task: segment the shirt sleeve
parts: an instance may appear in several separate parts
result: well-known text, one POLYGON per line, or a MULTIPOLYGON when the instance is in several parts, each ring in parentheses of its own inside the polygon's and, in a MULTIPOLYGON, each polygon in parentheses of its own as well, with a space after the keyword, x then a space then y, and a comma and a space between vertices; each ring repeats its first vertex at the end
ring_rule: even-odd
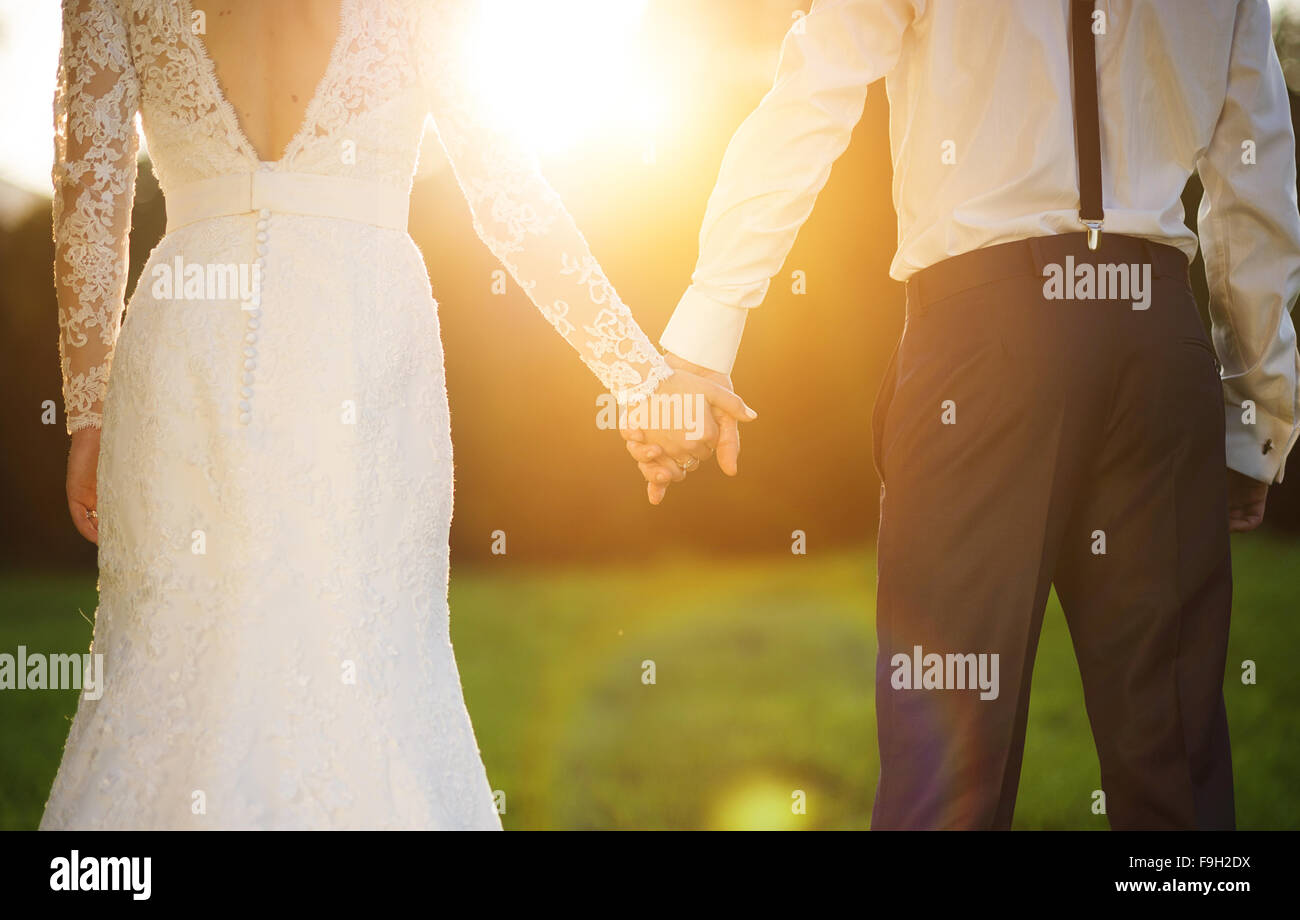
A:
POLYGON ((68 433, 102 425, 102 408, 123 308, 128 262, 128 246, 138 147, 134 118, 139 102, 138 84, 129 51, 125 21, 117 0, 64 0, 62 11, 63 31, 55 99, 55 161, 52 173, 53 187, 54 277, 57 295, 64 399, 68 433))
POLYGON ((1281 481, 1286 457, 1296 441, 1300 420, 1300 356, 1290 312, 1300 288, 1300 213, 1297 209, 1295 146, 1288 94, 1271 36, 1269 8, 1265 0, 1245 0, 1238 7, 1224 104, 1209 146, 1197 164, 1204 188, 1198 224, 1207 277, 1214 344, 1221 364, 1226 408, 1227 466, 1263 482, 1281 481))
POLYGON ((556 192, 543 177, 533 155, 508 126, 496 123, 472 93, 470 50, 477 0, 457 0, 438 4, 421 4, 417 16, 418 55, 437 131, 472 213, 476 232, 546 318, 621 405, 632 405, 646 398, 672 371, 618 296, 556 192))
POLYGON ((667 350, 703 366, 728 374, 735 362, 748 310, 763 303, 772 276, 779 271, 829 177, 834 161, 844 152, 864 108, 868 85, 890 71, 899 58, 904 35, 916 12, 912 0, 816 0, 807 15, 797 20, 785 38, 774 86, 736 132, 726 152, 700 231, 699 256, 692 280, 659 341, 667 350))

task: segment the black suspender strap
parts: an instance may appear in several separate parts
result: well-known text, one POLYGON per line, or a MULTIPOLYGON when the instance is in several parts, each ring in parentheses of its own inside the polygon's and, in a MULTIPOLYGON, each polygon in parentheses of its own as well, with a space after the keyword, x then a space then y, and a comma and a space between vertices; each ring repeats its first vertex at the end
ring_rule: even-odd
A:
POLYGON ((1092 24, 1095 0, 1071 0, 1070 32, 1071 37, 1074 98, 1074 121, 1080 197, 1079 219, 1088 229, 1088 247, 1095 250, 1099 242, 1104 216, 1102 197, 1100 139, 1095 42, 1092 24))

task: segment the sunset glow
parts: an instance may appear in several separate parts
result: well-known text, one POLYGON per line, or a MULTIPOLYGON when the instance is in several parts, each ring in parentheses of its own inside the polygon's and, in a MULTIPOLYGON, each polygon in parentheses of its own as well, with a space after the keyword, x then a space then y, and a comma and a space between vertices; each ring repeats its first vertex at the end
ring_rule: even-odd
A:
POLYGON ((593 136, 612 135, 650 149, 661 118, 662 96, 653 79, 653 72, 636 41, 648 0, 560 0, 545 5, 514 0, 491 0, 484 4, 474 56, 478 66, 476 76, 486 105, 499 122, 513 126, 541 153, 560 153, 593 136))

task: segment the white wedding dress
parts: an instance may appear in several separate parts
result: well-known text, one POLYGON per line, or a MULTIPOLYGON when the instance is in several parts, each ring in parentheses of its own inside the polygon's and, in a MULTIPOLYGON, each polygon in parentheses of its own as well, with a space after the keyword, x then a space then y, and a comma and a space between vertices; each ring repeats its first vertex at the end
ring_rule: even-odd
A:
POLYGON ((68 431, 103 425, 98 484, 100 593, 91 651, 103 654, 107 681, 101 700, 81 699, 42 822, 42 828, 495 828, 501 826, 465 706, 450 640, 446 597, 453 468, 438 319, 421 254, 405 231, 407 202, 426 116, 430 114, 475 217, 476 230, 552 324, 619 399, 636 403, 670 373, 615 294, 559 200, 509 134, 477 111, 466 84, 469 1, 343 0, 337 42, 300 129, 279 161, 260 162, 223 94, 187 3, 168 0, 66 0, 57 108, 54 228, 68 431), (129 225, 135 176, 137 112, 168 204, 168 232, 151 255, 122 322, 129 225), (215 297, 199 275, 225 265, 256 266, 262 282, 253 298, 215 297), (156 280, 179 266, 170 292, 156 280))

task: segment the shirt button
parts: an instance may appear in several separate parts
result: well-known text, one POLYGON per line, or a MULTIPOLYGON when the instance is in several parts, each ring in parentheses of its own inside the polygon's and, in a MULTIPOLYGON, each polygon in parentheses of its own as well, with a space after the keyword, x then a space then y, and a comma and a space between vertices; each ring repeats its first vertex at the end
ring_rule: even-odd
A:
POLYGON ((270 209, 264 208, 259 211, 259 216, 262 220, 266 220, 270 218, 271 214, 270 209))
POLYGON ((251 386, 242 386, 240 392, 242 397, 247 398, 251 397, 253 392, 251 386))
POLYGON ((248 412, 244 412, 239 415, 239 420, 240 424, 247 425, 251 421, 251 416, 248 412))
POLYGON ((249 371, 252 371, 256 369, 256 361, 251 358, 244 361, 244 368, 249 371))
POLYGON ((249 332, 245 338, 246 342, 252 345, 257 341, 257 335, 253 332, 249 332))

